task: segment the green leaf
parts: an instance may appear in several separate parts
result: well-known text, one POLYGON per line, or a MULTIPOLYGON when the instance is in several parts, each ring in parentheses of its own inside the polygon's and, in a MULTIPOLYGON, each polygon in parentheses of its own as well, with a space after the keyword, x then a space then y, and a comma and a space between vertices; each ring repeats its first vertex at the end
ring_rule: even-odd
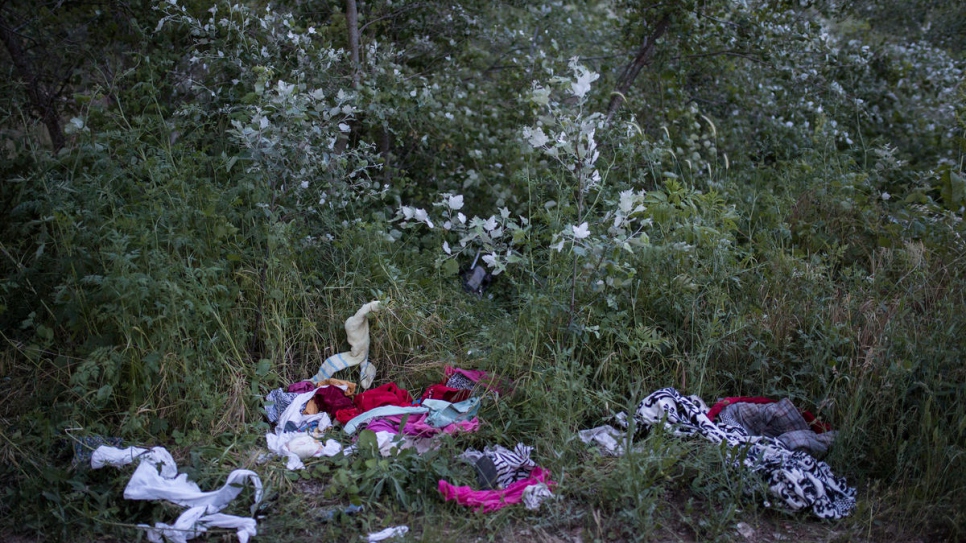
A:
POLYGON ((257 365, 256 373, 259 377, 263 377, 268 374, 271 368, 271 361, 267 359, 260 359, 257 365))
POLYGON ((459 266, 455 259, 447 259, 442 266, 442 270, 445 276, 454 276, 458 274, 459 270, 459 266))
POLYGON ((96 401, 101 402, 106 401, 111 395, 113 391, 113 387, 109 384, 108 384, 99 388, 96 394, 96 401))

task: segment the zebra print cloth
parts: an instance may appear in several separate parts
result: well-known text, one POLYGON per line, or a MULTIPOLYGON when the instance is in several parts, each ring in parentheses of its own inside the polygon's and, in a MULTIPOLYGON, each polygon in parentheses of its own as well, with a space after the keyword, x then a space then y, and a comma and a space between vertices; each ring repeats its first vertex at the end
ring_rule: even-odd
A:
MULTIPOLYGON (((653 393, 640 402, 634 415, 639 430, 659 424, 675 435, 682 436, 699 435, 714 443, 724 443, 740 452, 736 455, 735 466, 741 465, 764 478, 771 493, 782 500, 785 506, 792 511, 807 509, 820 518, 842 518, 854 511, 856 490, 848 486, 844 478, 836 477, 826 463, 817 460, 804 452, 791 450, 777 439, 761 436, 751 436, 741 427, 722 423, 717 425, 708 418, 704 409, 691 399, 683 396, 674 388, 664 388, 653 393)), ((627 414, 619 413, 615 418, 627 429, 627 414)))
POLYGON ((483 452, 471 449, 466 450, 461 457, 474 464, 484 457, 488 458, 495 468, 497 488, 502 489, 514 483, 528 478, 537 464, 529 457, 534 448, 518 443, 512 451, 499 445, 486 447, 483 452))

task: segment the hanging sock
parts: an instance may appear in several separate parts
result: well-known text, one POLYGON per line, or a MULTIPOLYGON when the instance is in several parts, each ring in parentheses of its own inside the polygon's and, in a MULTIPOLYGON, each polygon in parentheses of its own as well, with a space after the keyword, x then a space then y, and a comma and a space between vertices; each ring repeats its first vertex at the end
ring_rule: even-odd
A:
POLYGON ((377 311, 380 307, 380 301, 374 301, 364 305, 351 317, 345 322, 345 328, 349 343, 351 347, 350 351, 337 354, 330 357, 323 362, 318 372, 311 380, 316 384, 331 377, 338 372, 348 367, 360 365, 360 383, 363 389, 368 389, 375 378, 376 372, 375 366, 368 361, 368 354, 370 343, 368 319, 368 313, 377 311))

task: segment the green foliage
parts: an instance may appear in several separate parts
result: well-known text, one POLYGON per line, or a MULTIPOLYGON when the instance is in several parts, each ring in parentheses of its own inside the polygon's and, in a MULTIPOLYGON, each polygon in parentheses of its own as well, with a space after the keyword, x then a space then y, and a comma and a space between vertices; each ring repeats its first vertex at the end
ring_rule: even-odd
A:
POLYGON ((584 530, 602 540, 659 538, 665 526, 681 525, 699 540, 726 540, 739 520, 763 513, 756 483, 729 469, 728 451, 653 433, 620 459, 600 459, 574 436, 659 387, 674 386, 710 400, 723 395, 787 396, 842 431, 829 459, 835 470, 869 491, 859 509, 888 501, 873 520, 934 526, 949 538, 962 537, 966 403, 963 216, 966 188, 961 45, 954 38, 960 11, 932 6, 921 15, 935 31, 885 15, 894 2, 862 2, 844 9, 831 2, 628 2, 587 4, 368 2, 360 6, 361 62, 352 63, 343 2, 158 3, 131 7, 133 18, 101 29, 77 22, 82 11, 44 11, 39 20, 93 36, 50 64, 82 56, 62 107, 67 146, 51 154, 25 106, 25 85, 8 66, 0 108, 0 295, 0 372, 5 402, 0 418, 1 516, 51 538, 132 537, 131 520, 165 516, 164 506, 121 501, 122 476, 69 469, 65 435, 100 434, 181 446, 193 477, 208 484, 231 465, 254 465, 244 454, 264 435, 260 399, 271 388, 312 375, 326 355, 343 350, 343 321, 368 299, 384 300, 386 309, 372 319, 372 352, 380 377, 416 390, 437 379, 444 363, 478 367, 513 380, 514 388, 483 407, 483 429, 420 456, 411 449, 383 458, 371 433, 362 432, 353 456, 319 460, 297 475, 262 466, 269 488, 267 533, 283 539, 296 532, 374 531, 384 520, 425 518, 424 537, 435 529, 493 533, 525 523, 535 529, 584 530), (472 483, 471 470, 451 460, 459 448, 530 443, 559 480, 561 499, 536 514, 511 510, 486 518, 464 518, 437 502, 437 479, 472 483), (669 28, 615 115, 605 111, 618 73, 665 17, 669 28), (322 529, 298 517, 300 485, 323 485, 313 507, 362 502, 369 512, 322 529), (477 258, 494 275, 481 300, 461 292, 459 275, 477 258), (129 56, 113 48, 95 63, 85 51, 119 35, 131 45, 129 56))

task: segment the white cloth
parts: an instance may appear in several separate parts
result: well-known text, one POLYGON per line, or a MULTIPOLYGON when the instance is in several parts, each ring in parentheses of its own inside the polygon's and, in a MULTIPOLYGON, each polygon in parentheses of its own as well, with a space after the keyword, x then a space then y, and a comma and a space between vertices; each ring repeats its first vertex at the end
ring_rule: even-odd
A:
POLYGON ((402 525, 403 526, 390 527, 378 532, 372 533, 366 536, 368 543, 373 543, 396 537, 400 537, 406 534, 409 530, 408 526, 402 525))
POLYGON ((360 384, 363 389, 369 389, 376 375, 376 367, 368 361, 368 355, 370 343, 369 328, 367 317, 369 313, 378 311, 380 307, 380 301, 373 301, 362 306, 353 316, 346 320, 345 327, 348 341, 351 347, 350 351, 337 354, 330 357, 323 362, 318 372, 311 380, 316 383, 332 377, 338 372, 348 367, 360 365, 360 384))
POLYGON ((580 431, 578 435, 581 441, 586 444, 595 443, 600 447, 601 454, 605 456, 620 456, 624 454, 623 445, 620 443, 626 438, 624 432, 618 430, 610 425, 604 425, 594 428, 580 431))
POLYGON ((525 488, 522 498, 523 503, 526 509, 531 510, 537 510, 545 499, 553 498, 553 495, 547 484, 541 482, 535 485, 530 485, 525 488))
MULTIPOLYGON (((315 395, 316 391, 312 390, 298 395, 281 415, 273 432, 265 435, 268 448, 276 454, 287 458, 287 470, 299 470, 304 468, 304 463, 297 453, 289 449, 288 443, 294 439, 307 435, 304 431, 285 431, 285 427, 291 422, 297 428, 306 423, 317 421, 319 429, 324 430, 332 425, 328 414, 322 413, 311 415, 303 415, 302 410, 307 402, 315 395)), ((342 446, 336 440, 328 439, 313 456, 334 456, 342 451, 342 446)))
POLYGON ((122 449, 102 445, 92 454, 91 465, 94 470, 107 465, 118 467, 128 465, 136 460, 140 462, 124 491, 124 498, 132 500, 154 500, 163 499, 188 508, 172 525, 158 522, 154 528, 147 525, 138 525, 146 530, 149 541, 160 543, 164 538, 173 543, 181 543, 194 538, 211 527, 234 528, 241 543, 246 543, 250 537, 256 535, 256 521, 252 518, 220 514, 219 511, 236 498, 242 490, 241 482, 249 481, 255 489, 255 496, 251 511, 253 515, 262 496, 262 483, 257 474, 249 470, 235 470, 230 473, 224 486, 216 491, 202 492, 196 483, 187 480, 187 474, 178 474, 178 468, 169 452, 163 447, 148 449, 133 447, 122 449))

